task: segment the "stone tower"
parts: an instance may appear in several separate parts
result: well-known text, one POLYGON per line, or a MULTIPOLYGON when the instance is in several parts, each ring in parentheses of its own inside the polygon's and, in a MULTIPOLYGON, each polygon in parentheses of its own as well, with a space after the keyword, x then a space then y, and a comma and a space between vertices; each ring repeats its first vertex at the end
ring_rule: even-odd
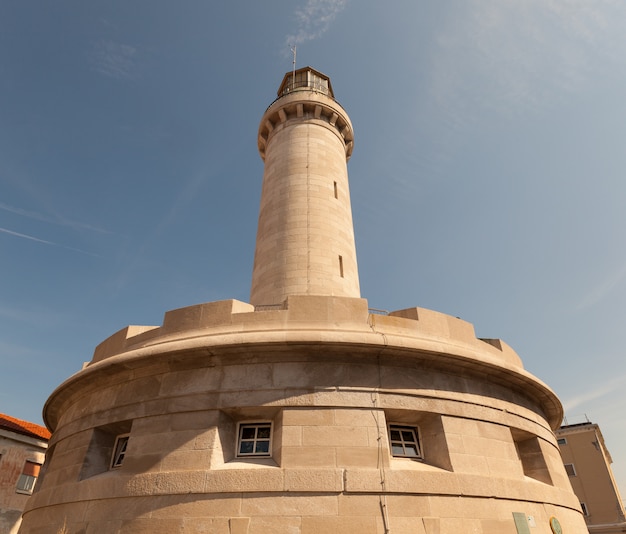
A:
POLYGON ((329 78, 311 68, 305 68, 286 75, 278 91, 279 98, 267 109, 260 123, 257 146, 265 164, 250 302, 255 305, 281 304, 288 295, 324 295, 360 297, 355 244, 348 183, 347 162, 353 149, 353 130, 348 115, 335 100, 329 78))
POLYGON ((562 420, 562 405, 549 387, 525 370, 517 354, 500 339, 477 339, 471 323, 421 307, 372 314, 365 299, 360 298, 346 167, 353 145, 353 130, 346 112, 335 101, 329 78, 307 67, 288 74, 260 123, 258 145, 265 167, 250 304, 231 299, 168 311, 161 326, 128 326, 97 345, 92 360, 55 390, 44 407, 44 420, 53 433, 42 475, 27 506, 20 533, 27 534, 53 533, 214 534, 452 534, 581 533, 586 531, 578 500, 572 492, 553 433, 562 420))

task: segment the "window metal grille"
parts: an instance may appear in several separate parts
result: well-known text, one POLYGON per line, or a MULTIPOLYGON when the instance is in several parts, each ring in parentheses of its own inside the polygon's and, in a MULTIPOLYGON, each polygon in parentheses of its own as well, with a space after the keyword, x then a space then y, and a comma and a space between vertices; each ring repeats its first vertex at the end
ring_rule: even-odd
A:
POLYGON ((250 423, 240 424, 239 428, 237 448, 237 457, 243 457, 258 456, 269 457, 270 455, 271 425, 268 421, 263 423, 250 423))
POLYGON ((127 448, 129 437, 129 435, 121 435, 117 436, 114 447, 114 450, 111 463, 111 468, 116 468, 121 466, 124 460, 127 448))
POLYGON ((389 433, 392 455, 395 457, 422 458, 422 453, 419 438, 419 434, 417 429, 413 427, 396 425, 389 425, 389 433))
POLYGON ((17 483, 16 488, 17 493, 25 493, 32 494, 38 476, 42 465, 31 461, 26 461, 17 483))

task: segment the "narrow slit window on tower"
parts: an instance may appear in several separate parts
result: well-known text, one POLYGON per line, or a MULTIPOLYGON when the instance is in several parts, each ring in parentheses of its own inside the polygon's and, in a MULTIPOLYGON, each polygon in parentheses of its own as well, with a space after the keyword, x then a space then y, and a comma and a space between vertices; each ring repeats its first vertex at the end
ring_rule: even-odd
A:
POLYGON ((343 259, 341 255, 338 256, 339 264, 339 271, 340 277, 344 278, 344 272, 343 259))
POLYGON ((338 188, 336 180, 334 183, 334 195, 335 199, 338 199, 338 188))

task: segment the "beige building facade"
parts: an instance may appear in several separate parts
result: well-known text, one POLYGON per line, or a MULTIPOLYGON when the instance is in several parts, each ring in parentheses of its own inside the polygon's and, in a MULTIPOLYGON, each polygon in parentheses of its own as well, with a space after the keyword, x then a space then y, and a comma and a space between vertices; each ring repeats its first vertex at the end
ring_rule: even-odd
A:
POLYGON ((16 534, 20 525, 22 513, 29 497, 33 491, 43 463, 50 433, 45 427, 4 414, 0 414, 0 533, 7 534, 16 534))
POLYGON ((471 323, 421 307, 374 314, 360 294, 347 176, 347 161, 353 150, 353 130, 347 114, 335 100, 329 77, 308 67, 285 75, 276 99, 265 112, 259 128, 258 145, 265 167, 250 303, 230 300, 201 304, 167 312, 160 326, 128 326, 101 343, 85 367, 58 387, 45 405, 45 420, 53 432, 45 474, 26 511, 20 533, 35 534, 64 531, 83 534, 122 533, 311 534, 316 533, 431 534, 515 534, 584 533, 586 529, 579 502, 572 491, 554 435, 563 415, 561 404, 549 387, 525 370, 518 355, 502 340, 477 338, 471 323))
POLYGON ((588 528, 590 533, 603 534, 613 534, 626 532, 626 521, 624 505, 611 468, 612 459, 598 425, 588 421, 587 422, 562 426, 556 433, 564 464, 574 491, 579 498, 588 528))

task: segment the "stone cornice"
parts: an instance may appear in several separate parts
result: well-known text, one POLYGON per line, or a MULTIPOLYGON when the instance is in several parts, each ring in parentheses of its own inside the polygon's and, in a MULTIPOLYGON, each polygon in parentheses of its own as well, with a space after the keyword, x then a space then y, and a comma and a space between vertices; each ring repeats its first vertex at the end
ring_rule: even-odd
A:
POLYGON ((345 110, 334 100, 319 92, 306 90, 292 93, 279 98, 267 109, 261 120, 258 133, 258 150, 264 161, 267 144, 275 133, 283 128, 293 120, 300 122, 311 122, 327 128, 334 132, 345 145, 346 161, 350 158, 353 150, 354 140, 354 134, 351 122, 345 110))
POLYGON ((202 353, 207 356, 220 354, 231 358, 257 353, 269 354, 287 350, 316 351, 322 344, 328 354, 336 351, 369 357, 375 355, 398 359, 406 358, 431 368, 437 368, 447 373, 488 377, 491 381, 525 393, 541 406, 551 427, 556 429, 562 420, 562 406, 550 388, 523 368, 516 353, 504 343, 485 342, 477 338, 470 323, 429 310, 418 308, 393 312, 388 316, 368 315, 366 299, 297 296, 288 298, 285 309, 269 311, 254 311, 254 306, 238 301, 221 301, 174 310, 166 314, 163 327, 128 327, 113 335, 97 347, 92 362, 56 389, 47 402, 44 413, 49 426, 56 428, 60 407, 76 389, 81 390, 80 383, 102 373, 107 376, 145 366, 148 361, 166 360, 172 355, 202 353))

